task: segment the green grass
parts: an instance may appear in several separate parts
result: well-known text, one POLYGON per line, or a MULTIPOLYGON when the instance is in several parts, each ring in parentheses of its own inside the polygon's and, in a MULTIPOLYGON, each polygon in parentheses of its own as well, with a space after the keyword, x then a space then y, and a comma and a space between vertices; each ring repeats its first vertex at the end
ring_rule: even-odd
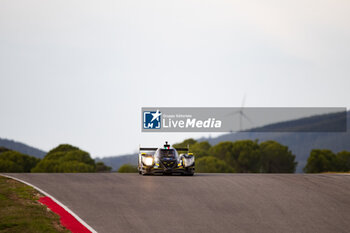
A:
POLYGON ((41 194, 31 187, 28 186, 17 181, 0 176, 0 233, 44 233, 71 232, 61 225, 60 226, 59 216, 48 210, 46 206, 40 204, 38 200, 41 196, 41 194))

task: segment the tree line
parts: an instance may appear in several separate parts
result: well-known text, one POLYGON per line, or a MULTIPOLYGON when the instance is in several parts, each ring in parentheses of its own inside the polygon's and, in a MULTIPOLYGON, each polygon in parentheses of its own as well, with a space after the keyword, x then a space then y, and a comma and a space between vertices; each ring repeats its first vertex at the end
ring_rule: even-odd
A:
MULTIPOLYGON (((195 156, 196 160, 195 164, 196 172, 215 173, 294 173, 296 169, 297 163, 295 160, 295 156, 288 147, 275 141, 260 142, 251 140, 230 141, 222 142, 212 146, 206 141, 199 142, 193 139, 187 139, 180 143, 174 144, 174 148, 181 148, 189 146, 191 151, 195 156)), ((307 163, 303 170, 307 173, 336 172, 350 172, 350 152, 344 151, 337 153, 327 150, 314 149, 310 153, 307 163)), ((137 172, 137 167, 129 164, 122 165, 117 172, 137 172)))
POLYGON ((230 141, 222 142, 212 146, 206 141, 199 142, 193 139, 187 139, 181 143, 175 144, 173 148, 190 146, 190 151, 196 156, 196 172, 249 173, 294 173, 297 165, 294 154, 285 146, 274 141, 268 141, 260 143, 256 140, 248 140, 230 141))
MULTIPOLYGON (((206 141, 199 142, 193 139, 187 139, 182 142, 172 145, 176 148, 190 146, 190 151, 195 155, 196 161, 196 172, 217 173, 294 173, 297 165, 294 154, 285 146, 275 141, 260 142, 251 140, 230 141, 222 142, 212 146, 206 141)), ((89 153, 69 144, 61 144, 47 153, 43 159, 41 159, 2 147, 0 147, 0 172, 56 172, 60 173, 81 172, 107 172, 111 171, 111 167, 107 166, 102 162, 96 162, 91 157, 89 153)), ((310 173, 333 172, 350 172, 350 152, 346 151, 335 153, 329 150, 313 149, 310 154, 303 172, 310 173)), ((120 167, 118 172, 137 172, 136 166, 127 164, 120 167)))
MULTIPOLYGON (((193 139, 187 139, 182 142, 173 145, 174 148, 183 148, 189 146, 190 152, 194 154, 196 159, 195 164, 196 172, 211 173, 294 173, 297 165, 294 156, 287 146, 282 145, 274 141, 268 141, 260 143, 256 140, 243 140, 234 142, 230 141, 222 142, 214 146, 212 146, 206 141, 199 142, 193 139)), ((129 164, 125 164, 119 168, 118 172, 126 173, 133 172, 137 172, 137 167, 129 164)))
POLYGON ((311 173, 332 172, 350 172, 350 152, 346 151, 342 151, 337 153, 334 153, 330 150, 325 149, 321 150, 319 149, 315 149, 313 150, 312 150, 309 157, 308 158, 307 163, 303 170, 307 173, 311 173))
POLYGON ((36 172, 59 173, 89 172, 107 172, 111 171, 111 167, 107 166, 102 162, 95 162, 91 157, 89 153, 69 144, 61 144, 47 153, 43 159, 36 158, 25 154, 2 147, 0 147, 0 172, 36 172))

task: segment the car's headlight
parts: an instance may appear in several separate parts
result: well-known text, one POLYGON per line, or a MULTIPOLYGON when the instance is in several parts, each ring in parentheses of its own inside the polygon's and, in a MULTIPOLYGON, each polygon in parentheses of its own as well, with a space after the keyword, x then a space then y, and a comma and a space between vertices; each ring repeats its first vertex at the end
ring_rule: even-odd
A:
POLYGON ((153 158, 151 157, 143 157, 143 163, 147 166, 152 166, 153 164, 153 158))

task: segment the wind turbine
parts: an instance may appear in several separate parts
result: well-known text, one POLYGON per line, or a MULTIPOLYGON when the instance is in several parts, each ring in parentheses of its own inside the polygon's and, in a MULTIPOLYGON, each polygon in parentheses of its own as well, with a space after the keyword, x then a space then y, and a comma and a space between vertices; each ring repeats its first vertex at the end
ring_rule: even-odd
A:
POLYGON ((246 97, 245 93, 242 100, 241 108, 237 111, 231 113, 228 115, 232 115, 233 116, 239 114, 239 124, 240 126, 239 131, 242 131, 243 127, 243 118, 250 122, 252 125, 253 123, 253 121, 245 114, 243 110, 246 98, 246 97))

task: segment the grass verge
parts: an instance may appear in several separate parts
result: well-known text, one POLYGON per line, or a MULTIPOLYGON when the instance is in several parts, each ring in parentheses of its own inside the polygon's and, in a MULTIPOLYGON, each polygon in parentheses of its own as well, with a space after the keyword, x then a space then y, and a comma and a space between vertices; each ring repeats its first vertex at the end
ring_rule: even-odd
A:
POLYGON ((42 195, 33 188, 17 181, 0 176, 0 233, 43 233, 41 232, 52 233, 62 232, 66 233, 71 232, 60 224, 59 216, 47 209, 47 207, 39 203, 38 200, 42 195))

